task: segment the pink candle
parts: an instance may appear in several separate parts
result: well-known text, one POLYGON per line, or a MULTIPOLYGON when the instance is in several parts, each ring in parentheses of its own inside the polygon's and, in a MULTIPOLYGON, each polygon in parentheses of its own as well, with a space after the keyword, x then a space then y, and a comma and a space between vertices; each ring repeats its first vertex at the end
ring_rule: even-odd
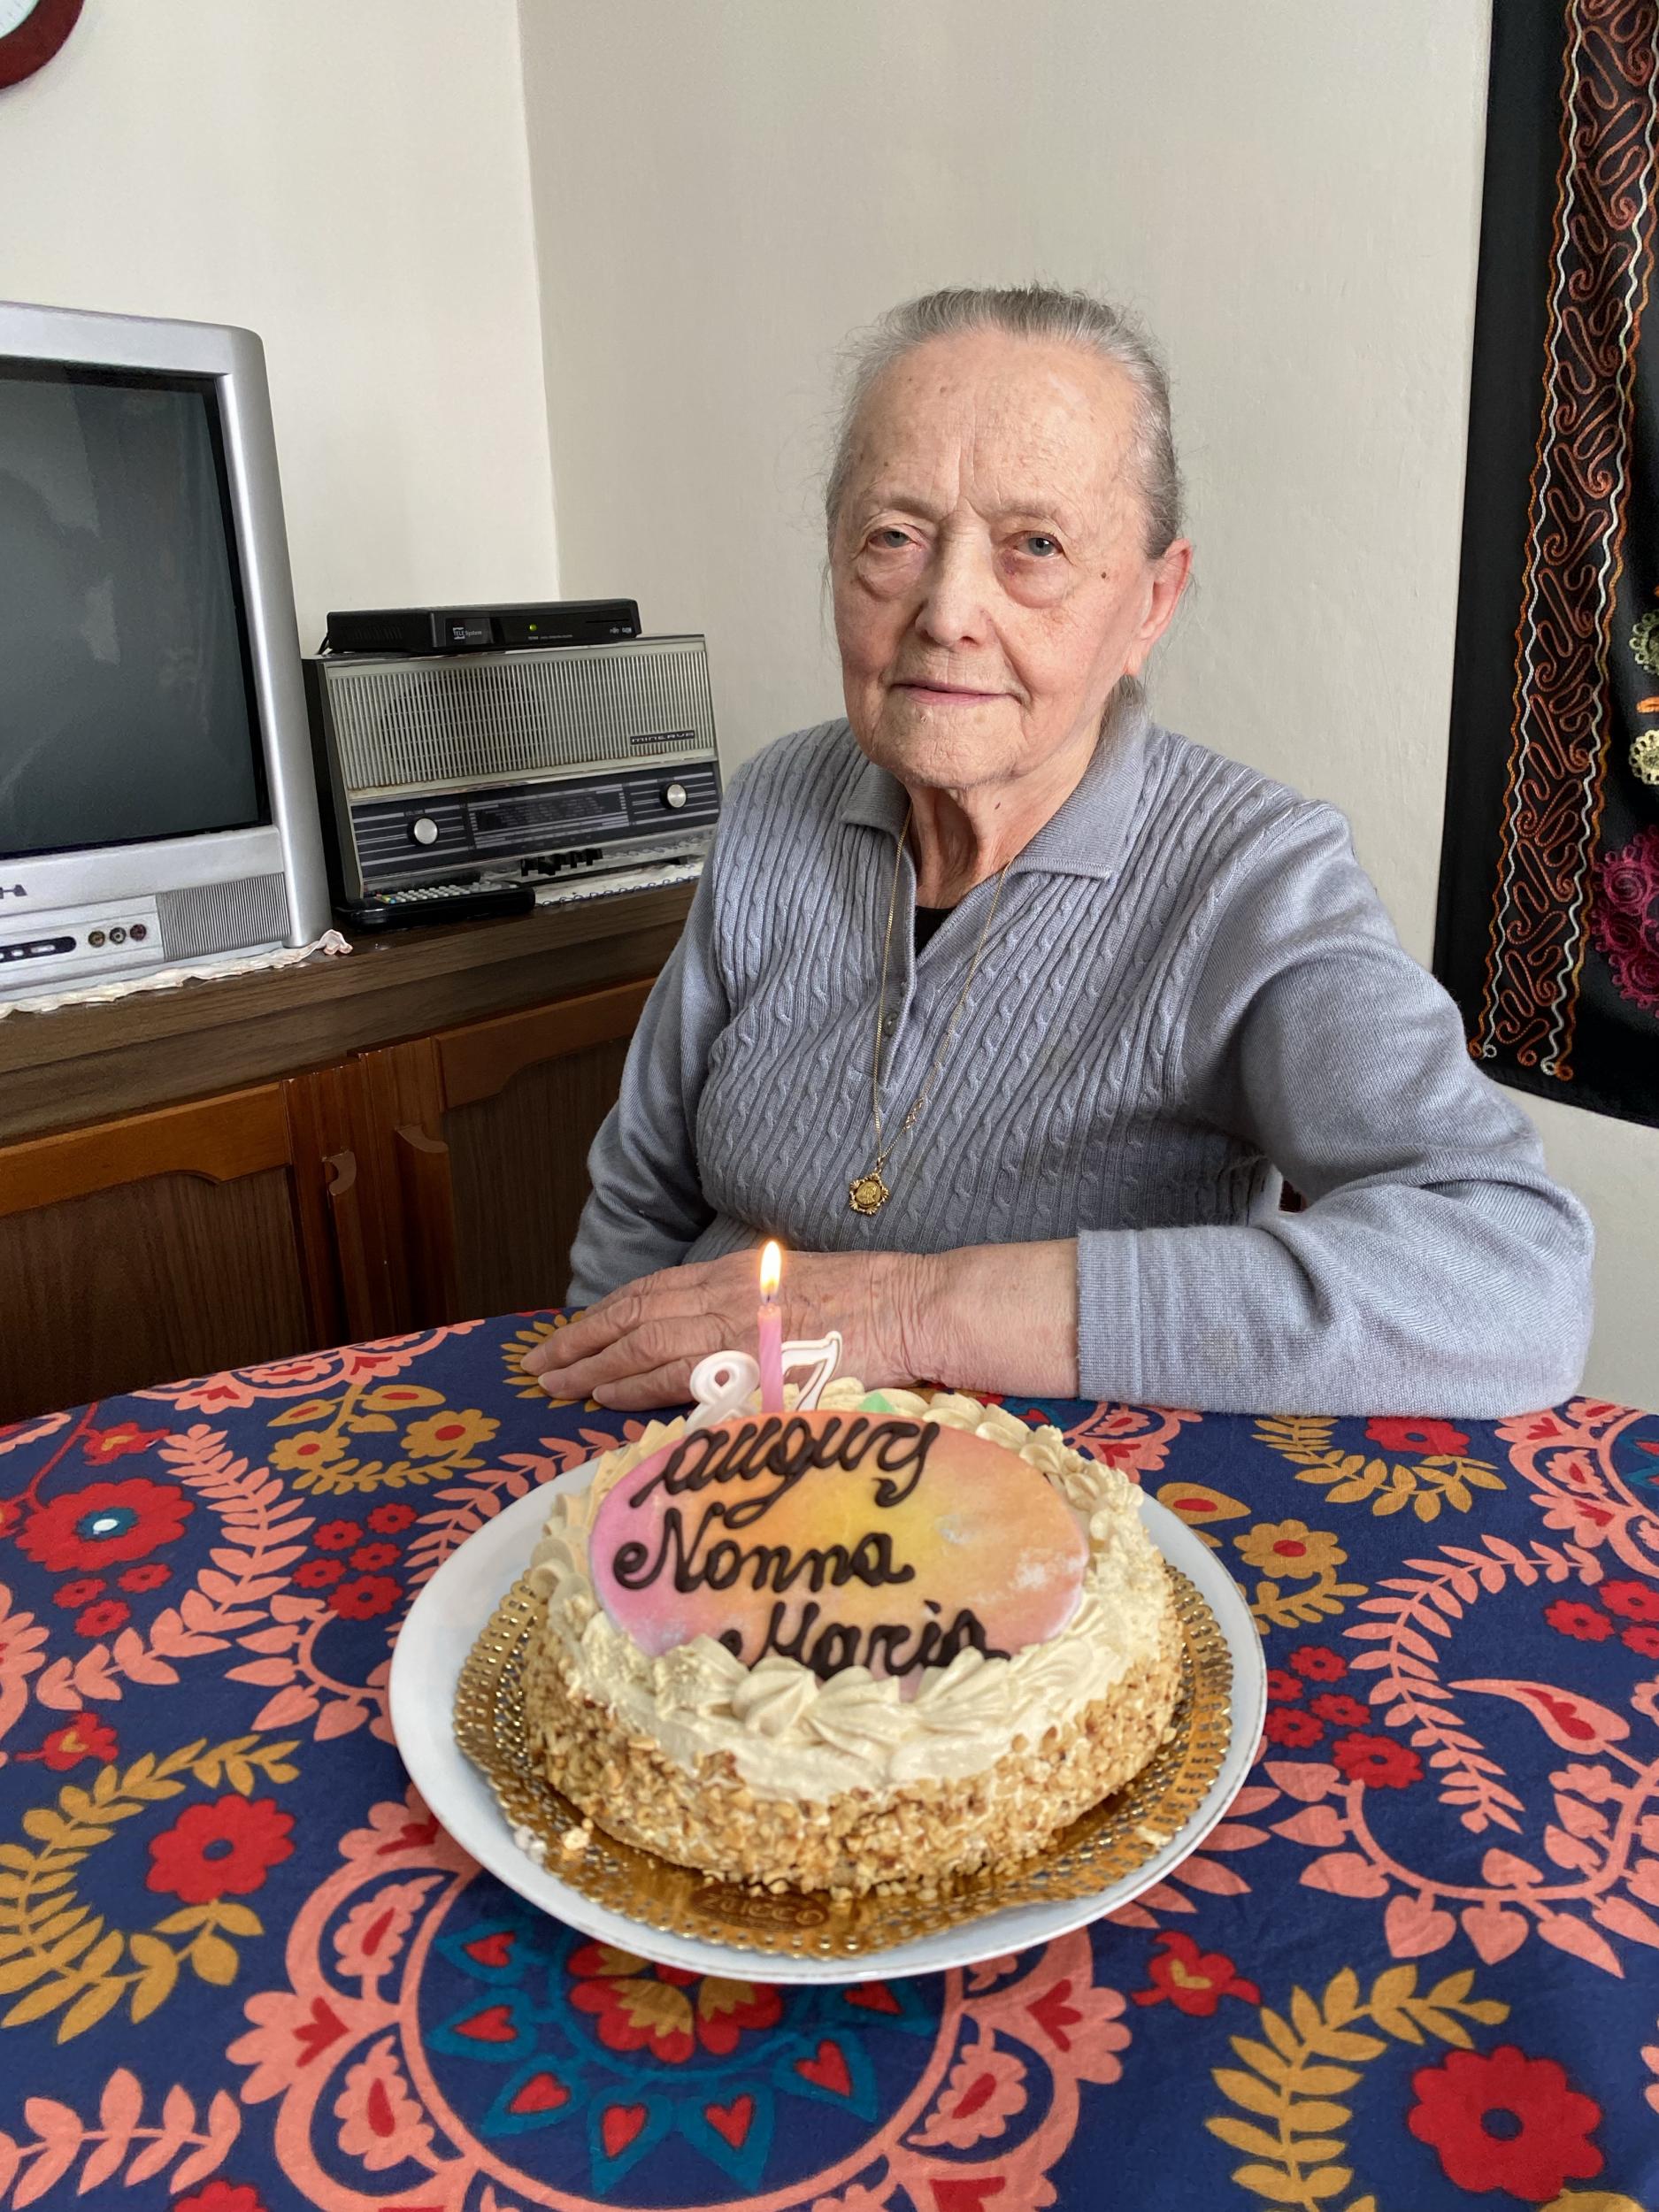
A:
POLYGON ((757 1315, 760 1399, 762 1414, 781 1414, 784 1410, 782 1341, 782 1317, 778 1298, 781 1268, 781 1250, 776 1241, 768 1241, 763 1251, 760 1275, 760 1303, 757 1315))

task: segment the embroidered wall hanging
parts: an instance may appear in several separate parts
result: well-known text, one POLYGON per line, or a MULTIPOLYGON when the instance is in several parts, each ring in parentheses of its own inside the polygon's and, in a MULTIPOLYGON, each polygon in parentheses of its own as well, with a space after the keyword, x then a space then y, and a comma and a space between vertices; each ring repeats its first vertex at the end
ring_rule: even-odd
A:
POLYGON ((1471 1054, 1499 1080, 1603 1112, 1659 1125, 1659 330, 1648 321, 1659 189, 1659 0, 1504 0, 1494 10, 1450 757, 1434 967, 1463 1009, 1471 1054))

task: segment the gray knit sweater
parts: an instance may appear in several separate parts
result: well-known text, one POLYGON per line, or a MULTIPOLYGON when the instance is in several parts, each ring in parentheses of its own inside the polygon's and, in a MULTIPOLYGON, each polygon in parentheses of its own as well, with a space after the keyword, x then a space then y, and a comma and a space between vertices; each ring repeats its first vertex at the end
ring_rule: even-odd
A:
MULTIPOLYGON (((883 941, 905 794, 837 721, 773 743, 738 774, 682 939, 649 997, 618 1097, 589 1155, 593 1189, 572 1252, 572 1300, 583 1303, 650 1270, 722 1255, 774 1233, 795 1249, 938 1251, 971 1244, 1077 1238, 1082 1394, 1217 1410, 1496 1416, 1557 1402, 1577 1385, 1589 1332, 1591 1229, 1579 1204, 1548 1179, 1531 1123, 1469 1060, 1453 1002, 1401 947, 1338 814, 1134 714, 1102 746, 1074 794, 1011 864, 967 1004, 926 1112, 889 1162, 890 1202, 872 1218, 849 1210, 847 1185, 872 1164, 871 1066, 883 941), (1300 1214, 1277 1209, 1275 1169, 1310 1202, 1300 1214)), ((903 857, 887 991, 894 1025, 883 1107, 893 1129, 932 1068, 979 936, 994 887, 981 883, 914 954, 914 872, 903 857)))

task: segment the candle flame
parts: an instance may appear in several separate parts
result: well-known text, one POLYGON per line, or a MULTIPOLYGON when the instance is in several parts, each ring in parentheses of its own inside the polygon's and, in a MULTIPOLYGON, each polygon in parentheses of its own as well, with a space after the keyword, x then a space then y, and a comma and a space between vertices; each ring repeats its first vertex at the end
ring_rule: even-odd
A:
POLYGON ((762 1297, 769 1301, 776 1298, 780 1286, 781 1271, 781 1254, 780 1245, 774 1240, 769 1240, 764 1248, 760 1271, 760 1289, 762 1297))

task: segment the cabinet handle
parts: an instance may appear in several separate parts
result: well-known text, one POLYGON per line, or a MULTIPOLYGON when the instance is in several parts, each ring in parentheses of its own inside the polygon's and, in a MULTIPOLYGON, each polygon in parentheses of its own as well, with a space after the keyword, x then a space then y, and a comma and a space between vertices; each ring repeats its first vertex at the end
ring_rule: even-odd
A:
POLYGON ((323 1164, 326 1172, 326 1191, 334 1226, 334 1233, 349 1335, 355 1337, 376 1328, 375 1303, 362 1214, 359 1166, 355 1153, 348 1149, 326 1156, 323 1164))
POLYGON ((449 1146, 415 1124, 403 1124, 396 1129, 397 1171, 403 1206, 406 1258, 422 1324, 432 1326, 460 1317, 454 1202, 449 1146))

